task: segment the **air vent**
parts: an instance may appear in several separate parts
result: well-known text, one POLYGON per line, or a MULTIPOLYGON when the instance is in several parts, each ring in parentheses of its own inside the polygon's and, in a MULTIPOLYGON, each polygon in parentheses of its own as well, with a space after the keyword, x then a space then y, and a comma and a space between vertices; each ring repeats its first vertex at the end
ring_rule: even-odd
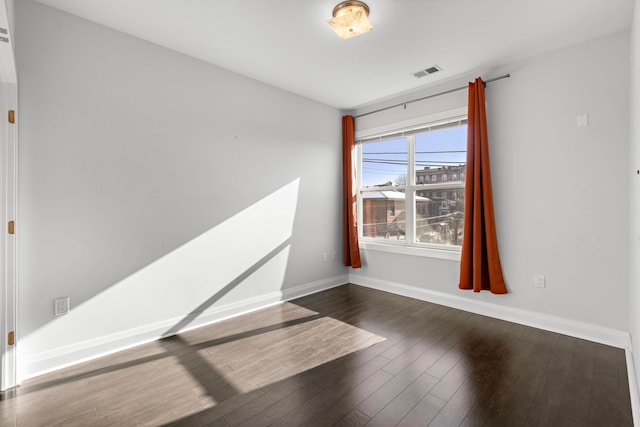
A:
POLYGON ((441 71, 442 69, 436 65, 427 68, 419 71, 413 74, 416 78, 420 78, 437 72, 441 71))

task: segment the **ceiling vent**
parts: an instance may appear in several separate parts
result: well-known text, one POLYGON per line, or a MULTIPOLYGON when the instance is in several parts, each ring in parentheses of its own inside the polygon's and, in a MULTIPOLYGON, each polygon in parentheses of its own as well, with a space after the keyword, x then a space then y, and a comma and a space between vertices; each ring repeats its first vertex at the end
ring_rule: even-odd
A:
POLYGON ((428 68, 419 71, 413 74, 416 78, 420 78, 428 75, 433 74, 442 70, 439 66, 435 65, 428 68))

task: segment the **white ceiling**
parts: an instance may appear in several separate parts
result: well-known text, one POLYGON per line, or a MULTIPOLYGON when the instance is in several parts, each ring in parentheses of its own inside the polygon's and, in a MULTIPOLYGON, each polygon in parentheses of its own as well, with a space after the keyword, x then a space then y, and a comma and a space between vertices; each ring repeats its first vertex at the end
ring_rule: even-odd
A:
POLYGON ((472 72, 482 72, 538 54, 626 29, 630 26, 633 0, 367 0, 374 31, 342 42, 327 24, 336 0, 37 0, 45 4, 314 100, 342 109, 351 109, 397 94, 425 87, 472 72), (444 70, 439 73, 418 79, 412 73, 436 64, 444 70))

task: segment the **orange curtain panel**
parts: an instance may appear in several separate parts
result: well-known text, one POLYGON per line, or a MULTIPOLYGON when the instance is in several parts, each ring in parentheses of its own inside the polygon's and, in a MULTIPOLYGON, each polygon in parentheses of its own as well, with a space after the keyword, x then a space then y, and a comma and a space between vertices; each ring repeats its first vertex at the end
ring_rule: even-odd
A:
POLYGON ((355 146, 355 132, 354 119, 351 115, 343 116, 342 124, 343 130, 343 143, 342 147, 343 161, 343 193, 344 201, 343 206, 344 228, 344 265, 359 269, 361 266, 361 261, 358 240, 357 222, 356 201, 356 195, 354 187, 355 177, 353 159, 353 154, 355 146))
POLYGON ((484 84, 481 78, 477 78, 474 83, 469 83, 468 108, 468 131, 466 175, 465 187, 464 230, 462 246, 459 289, 471 289, 475 292, 482 290, 488 290, 496 294, 507 294, 500 261, 496 233, 492 192, 485 105, 484 84))

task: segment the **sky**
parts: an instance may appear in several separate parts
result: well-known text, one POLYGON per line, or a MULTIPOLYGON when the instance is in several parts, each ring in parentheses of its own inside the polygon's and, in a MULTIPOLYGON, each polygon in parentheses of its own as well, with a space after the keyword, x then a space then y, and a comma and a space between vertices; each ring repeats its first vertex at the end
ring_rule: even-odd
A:
MULTIPOLYGON (((383 184, 389 181, 394 182, 401 176, 406 176, 408 172, 407 159, 407 137, 402 137, 378 142, 364 143, 362 147, 363 168, 362 173, 362 186, 367 187, 383 184)), ((416 170, 429 166, 435 168, 447 165, 457 165, 466 163, 467 125, 463 125, 424 132, 416 135, 416 170)))

